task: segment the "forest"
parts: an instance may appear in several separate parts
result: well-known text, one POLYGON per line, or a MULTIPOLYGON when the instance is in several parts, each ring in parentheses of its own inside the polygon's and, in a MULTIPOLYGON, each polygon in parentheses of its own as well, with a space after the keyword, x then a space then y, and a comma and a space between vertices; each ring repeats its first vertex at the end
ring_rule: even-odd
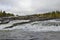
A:
POLYGON ((4 11, 0 11, 0 17, 4 17, 13 16, 15 15, 12 13, 7 13, 4 11))

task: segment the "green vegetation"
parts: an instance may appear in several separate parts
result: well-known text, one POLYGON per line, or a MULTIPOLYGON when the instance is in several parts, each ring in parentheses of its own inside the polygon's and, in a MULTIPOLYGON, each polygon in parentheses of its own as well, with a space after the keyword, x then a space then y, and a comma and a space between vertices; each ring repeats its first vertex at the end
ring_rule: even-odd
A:
POLYGON ((54 12, 43 13, 45 14, 40 14, 30 15, 34 17, 35 15, 35 17, 46 18, 60 18, 60 11, 52 11, 54 12))
MULTIPOLYGON (((22 20, 20 19, 24 20, 27 19, 25 20, 30 19, 34 19, 38 18, 36 19, 47 18, 60 18, 60 11, 51 11, 53 12, 42 13, 44 14, 39 14, 29 15, 23 16, 15 15, 18 17, 14 17, 14 19, 19 19, 22 20)), ((14 16, 14 14, 10 13, 6 13, 5 11, 0 11, 0 17, 5 17, 14 16)))
POLYGON ((4 17, 13 16, 15 15, 11 13, 6 13, 5 11, 1 12, 3 11, 0 11, 0 17, 4 17))
POLYGON ((37 14, 30 15, 22 16, 18 16, 19 19, 24 19, 22 20, 27 19, 45 19, 43 18, 47 19, 45 18, 50 19, 60 18, 60 11, 53 11, 51 12, 44 13, 42 14, 43 13, 37 14))
POLYGON ((52 11, 54 12, 50 12, 43 14, 42 13, 42 17, 51 18, 60 18, 60 12, 58 11, 52 11))

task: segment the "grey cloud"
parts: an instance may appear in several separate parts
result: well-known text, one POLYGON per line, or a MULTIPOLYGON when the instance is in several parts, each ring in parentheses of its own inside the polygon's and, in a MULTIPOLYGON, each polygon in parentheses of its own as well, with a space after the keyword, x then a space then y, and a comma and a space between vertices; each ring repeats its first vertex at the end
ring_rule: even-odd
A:
MULTIPOLYGON (((30 10, 30 8, 27 8, 27 9, 23 7, 21 7, 21 3, 20 2, 24 1, 24 0, 0 0, 0 8, 1 10, 6 10, 7 12, 12 12, 17 14, 22 14, 22 15, 24 14, 25 16, 27 14, 39 13, 40 12, 54 11, 54 10, 59 10, 60 11, 60 0, 31 0, 31 9, 32 11, 27 11, 30 10), (25 14, 24 13, 25 13, 25 14)), ((30 1, 30 0, 29 0, 30 1)))

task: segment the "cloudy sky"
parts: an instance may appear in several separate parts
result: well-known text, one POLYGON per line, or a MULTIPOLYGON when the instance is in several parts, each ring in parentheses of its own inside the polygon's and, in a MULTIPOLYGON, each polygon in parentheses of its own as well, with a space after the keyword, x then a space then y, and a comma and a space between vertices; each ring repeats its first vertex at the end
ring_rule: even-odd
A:
POLYGON ((25 15, 38 13, 51 11, 58 10, 60 11, 60 0, 0 0, 0 10, 5 10, 7 12, 11 12, 15 14, 21 15, 25 15))

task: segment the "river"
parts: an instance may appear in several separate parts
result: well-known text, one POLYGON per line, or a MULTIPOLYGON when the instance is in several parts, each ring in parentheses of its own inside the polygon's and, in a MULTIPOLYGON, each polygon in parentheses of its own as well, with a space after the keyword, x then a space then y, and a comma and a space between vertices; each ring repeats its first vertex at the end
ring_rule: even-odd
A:
POLYGON ((53 20, 41 21, 37 21, 33 22, 20 25, 17 25, 11 28, 7 28, 5 29, 3 28, 8 27, 16 23, 27 22, 30 20, 14 20, 12 21, 8 22, 10 23, 5 24, 1 24, 0 27, 0 39, 3 40, 59 40, 60 38, 59 39, 60 35, 60 21, 58 20, 59 21, 53 20))

